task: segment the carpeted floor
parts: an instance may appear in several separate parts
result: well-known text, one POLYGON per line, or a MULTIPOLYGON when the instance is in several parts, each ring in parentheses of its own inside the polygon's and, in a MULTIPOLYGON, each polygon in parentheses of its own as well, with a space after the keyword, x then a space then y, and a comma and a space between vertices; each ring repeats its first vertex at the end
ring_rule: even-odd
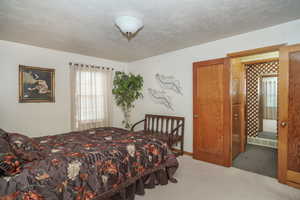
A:
POLYGON ((233 162, 233 167, 234 167, 252 172, 276 178, 277 176, 277 149, 270 148, 256 145, 252 145, 248 144, 246 147, 246 152, 240 153, 233 162))
POLYGON ((204 162, 194 160, 188 156, 179 157, 180 167, 175 175, 178 180, 177 184, 170 183, 164 186, 158 186, 154 189, 146 190, 145 196, 137 196, 135 200, 300 200, 300 190, 279 183, 276 179, 249 172, 232 167, 233 168, 227 168, 204 162))
POLYGON ((270 139, 277 140, 277 133, 269 132, 259 132, 257 136, 257 137, 266 139, 270 139))

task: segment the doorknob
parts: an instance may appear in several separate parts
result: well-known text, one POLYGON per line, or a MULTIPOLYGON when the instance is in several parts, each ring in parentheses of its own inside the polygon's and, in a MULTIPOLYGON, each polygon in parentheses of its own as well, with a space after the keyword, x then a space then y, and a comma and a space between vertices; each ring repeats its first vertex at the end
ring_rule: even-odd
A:
POLYGON ((193 115, 194 118, 198 118, 198 115, 196 114, 193 115))
POLYGON ((287 126, 287 122, 286 121, 282 121, 280 124, 282 128, 283 126, 283 128, 287 126))

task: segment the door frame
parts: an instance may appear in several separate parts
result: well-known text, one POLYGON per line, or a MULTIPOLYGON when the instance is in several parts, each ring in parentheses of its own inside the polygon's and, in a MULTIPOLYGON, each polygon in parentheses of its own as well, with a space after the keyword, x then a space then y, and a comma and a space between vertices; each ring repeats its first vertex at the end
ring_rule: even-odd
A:
MULTIPOLYGON (((228 53, 226 56, 230 58, 230 62, 231 64, 231 60, 235 59, 239 57, 252 56, 250 55, 261 54, 276 51, 280 51, 281 48, 287 45, 287 43, 281 43, 283 44, 279 44, 271 46, 267 46, 259 48, 252 49, 236 52, 228 53)), ((242 84, 243 93, 242 96, 242 104, 244 104, 242 108, 241 107, 242 119, 244 120, 242 124, 244 128, 244 130, 242 133, 241 140, 241 152, 245 152, 245 147, 247 143, 247 134, 246 119, 247 113, 246 104, 247 106, 246 97, 246 72, 244 69, 242 72, 243 79, 242 84)), ((264 61, 277 60, 274 58, 270 58, 272 59, 262 59, 258 61, 254 61, 246 62, 242 63, 243 67, 246 64, 254 63, 264 61)), ((279 64, 279 71, 280 69, 280 62, 279 64)), ((279 142, 279 137, 278 139, 278 144, 279 142)), ((279 78, 279 74, 278 72, 278 76, 279 78)))
MULTIPOLYGON (((203 61, 193 63, 193 158, 197 160, 196 156, 197 152, 196 153, 197 145, 196 137, 197 133, 197 112, 196 108, 197 102, 196 94, 197 90, 197 67, 205 67, 208 65, 212 65, 223 64, 227 71, 228 69, 228 74, 230 75, 230 59, 227 57, 223 58, 219 58, 210 60, 203 61)), ((227 151, 225 153, 224 151, 225 157, 223 165, 223 166, 227 167, 231 167, 232 165, 232 133, 231 126, 232 122, 231 117, 231 108, 230 87, 230 76, 228 76, 227 75, 228 87, 228 91, 227 89, 229 99, 228 106, 228 115, 229 123, 228 132, 229 136, 228 137, 224 137, 224 147, 223 149, 227 151)))
POLYGON ((267 46, 259 48, 251 49, 237 52, 229 53, 228 52, 227 57, 234 58, 239 57, 250 56, 250 55, 266 53, 274 51, 279 51, 281 47, 288 45, 286 44, 288 43, 284 43, 280 44, 271 46, 267 46))

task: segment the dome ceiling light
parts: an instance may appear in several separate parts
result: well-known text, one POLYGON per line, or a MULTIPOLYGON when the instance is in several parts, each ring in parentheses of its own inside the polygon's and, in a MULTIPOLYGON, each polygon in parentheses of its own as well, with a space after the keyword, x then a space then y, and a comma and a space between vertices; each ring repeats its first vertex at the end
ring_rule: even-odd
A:
POLYGON ((129 16, 120 16, 122 17, 118 17, 115 21, 115 24, 119 29, 124 36, 128 39, 128 41, 132 39, 143 27, 143 22, 139 19, 135 17, 129 16))

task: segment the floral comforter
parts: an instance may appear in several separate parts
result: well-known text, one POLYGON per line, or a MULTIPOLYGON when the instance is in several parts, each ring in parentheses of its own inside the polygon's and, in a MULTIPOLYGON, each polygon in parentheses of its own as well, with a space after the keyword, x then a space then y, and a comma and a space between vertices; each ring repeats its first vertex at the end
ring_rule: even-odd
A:
POLYGON ((83 199, 87 200, 94 199, 105 199, 120 191, 140 178, 144 177, 158 170, 166 170, 168 178, 170 180, 178 167, 178 163, 175 157, 169 150, 166 144, 150 136, 146 136, 141 133, 133 133, 122 129, 112 128, 101 128, 97 129, 51 136, 47 136, 33 139, 38 145, 40 150, 39 155, 41 155, 39 159, 28 162, 21 166, 20 173, 12 176, 4 176, 0 177, 0 200, 5 199, 10 200, 16 199, 31 200, 52 199, 50 200, 63 199, 69 200, 74 199, 78 200, 83 199))

